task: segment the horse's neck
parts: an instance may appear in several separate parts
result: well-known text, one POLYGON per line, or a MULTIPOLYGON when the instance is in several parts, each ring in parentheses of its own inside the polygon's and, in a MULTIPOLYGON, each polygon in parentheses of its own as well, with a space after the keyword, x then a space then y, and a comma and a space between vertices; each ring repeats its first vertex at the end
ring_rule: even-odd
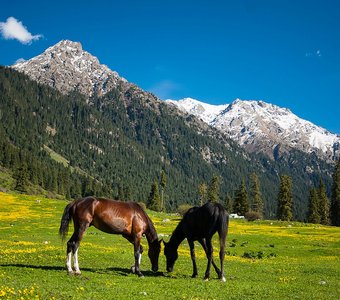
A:
POLYGON ((172 235, 171 236, 169 242, 177 248, 180 244, 185 238, 185 235, 181 225, 180 223, 176 228, 172 235))
POLYGON ((157 239, 158 239, 157 233, 153 225, 152 221, 148 219, 148 229, 145 233, 145 235, 149 244, 153 242, 157 239))

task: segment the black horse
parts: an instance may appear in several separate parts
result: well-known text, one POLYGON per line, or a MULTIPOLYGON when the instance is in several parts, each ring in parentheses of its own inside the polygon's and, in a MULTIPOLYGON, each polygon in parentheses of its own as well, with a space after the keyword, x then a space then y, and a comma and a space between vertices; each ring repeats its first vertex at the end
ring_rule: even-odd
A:
POLYGON ((212 203, 210 202, 200 207, 194 207, 188 210, 174 231, 168 243, 164 242, 165 247, 164 252, 166 259, 167 271, 172 273, 174 264, 178 257, 177 249, 182 241, 187 238, 190 248, 191 257, 193 265, 193 272, 192 277, 194 278, 198 276, 194 247, 194 241, 198 241, 202 246, 206 254, 208 261, 204 279, 209 281, 211 263, 216 271, 220 280, 225 282, 223 260, 224 262, 225 250, 225 246, 228 227, 229 216, 223 206, 217 203, 212 203), (221 271, 214 262, 213 257, 212 237, 217 231, 219 235, 220 250, 219 254, 221 271))

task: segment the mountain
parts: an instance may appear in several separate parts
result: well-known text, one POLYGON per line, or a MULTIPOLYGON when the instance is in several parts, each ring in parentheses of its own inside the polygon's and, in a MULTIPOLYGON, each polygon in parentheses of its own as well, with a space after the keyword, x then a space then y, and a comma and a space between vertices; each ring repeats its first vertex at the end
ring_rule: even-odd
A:
POLYGON ((78 42, 74 42, 67 40, 63 40, 53 46, 48 48, 45 52, 27 61, 20 62, 12 66, 15 69, 26 74, 32 79, 55 88, 64 94, 76 90, 81 93, 90 97, 94 95, 102 96, 115 87, 121 82, 127 82, 124 78, 119 77, 118 73, 111 70, 105 65, 99 63, 97 58, 82 49, 82 45, 78 42))
MULTIPOLYGON (((81 195, 95 194, 113 198, 130 199, 146 202, 153 182, 159 178, 162 168, 167 174, 167 184, 165 193, 167 210, 174 211, 180 203, 196 203, 198 197, 197 190, 200 183, 209 181, 215 173, 221 177, 221 196, 235 189, 244 174, 258 173, 267 191, 268 198, 272 198, 278 178, 269 178, 268 172, 263 172, 262 163, 258 160, 248 163, 252 158, 230 140, 222 143, 212 136, 213 130, 190 118, 181 117, 176 111, 149 93, 142 93, 133 85, 121 83, 103 96, 90 103, 87 97, 78 93, 62 94, 57 90, 28 79, 26 75, 17 72, 12 69, 0 67, 0 165, 10 169, 14 174, 18 166, 24 165, 30 179, 40 186, 54 192, 76 195, 72 190, 81 188, 81 195), (60 180, 60 173, 73 172, 67 178, 80 171, 85 178, 70 180, 60 180), (60 163, 57 168, 50 160, 56 160, 60 163), (65 163, 65 172, 57 170, 65 163), (87 179, 91 179, 91 187, 89 184, 87 179), (64 182, 66 186, 59 187, 64 182)), ((268 212, 272 209, 268 205, 268 212)))
MULTIPOLYGON (((235 141, 249 152, 264 153, 274 159, 289 153, 293 148, 310 154, 314 153, 319 157, 328 161, 335 161, 340 155, 340 136, 331 133, 326 130, 300 118, 287 109, 260 101, 244 101, 237 99, 230 104, 220 105, 211 105, 189 98, 178 101, 167 100, 166 103, 177 106, 181 112, 185 112, 195 116, 207 124, 215 128, 235 141)), ((151 102, 155 108, 160 104, 142 90, 120 77, 117 72, 111 70, 105 65, 101 64, 97 58, 84 50, 80 43, 67 40, 63 40, 53 46, 48 48, 45 52, 27 61, 20 62, 12 66, 15 70, 25 73, 33 80, 57 89, 63 94, 67 94, 73 91, 77 91, 89 98, 102 96, 118 86, 128 89, 133 86, 135 91, 133 92, 154 100, 143 103, 148 106, 151 102)))
POLYGON ((288 154, 293 149, 299 150, 310 154, 314 153, 319 157, 328 161, 333 161, 340 157, 340 136, 332 133, 310 122, 300 118, 294 114, 287 108, 283 108, 261 101, 244 101, 237 99, 230 104, 222 105, 209 105, 193 99, 188 98, 177 101, 167 100, 169 104, 178 106, 180 110, 196 116, 211 126, 216 128, 227 135, 248 151, 253 152, 264 153, 275 160, 282 155, 288 154))
MULTIPOLYGON (((162 169, 167 174, 166 199, 166 210, 173 211, 182 203, 198 204, 198 186, 203 182, 207 184, 214 175, 220 176, 221 200, 227 195, 232 196, 242 180, 250 187, 249 175, 256 172, 261 183, 261 190, 265 203, 265 216, 272 218, 276 213, 276 201, 280 174, 288 174, 293 178, 294 214, 299 219, 305 218, 310 187, 317 185, 321 177, 329 188, 332 166, 312 154, 292 149, 289 157, 278 157, 274 161, 259 153, 250 153, 241 148, 227 133, 181 110, 174 104, 170 105, 122 78, 115 72, 100 64, 98 59, 82 49, 81 44, 68 41, 62 41, 36 57, 8 68, 0 67, 0 149, 0 165, 14 172, 19 167, 28 171, 30 180, 48 190, 71 196, 78 195, 81 188, 81 195, 96 194, 113 198, 130 199, 146 202, 153 182, 159 178, 162 169)), ((231 107, 217 107, 202 104, 196 111, 205 111, 205 120, 216 119, 231 107)))

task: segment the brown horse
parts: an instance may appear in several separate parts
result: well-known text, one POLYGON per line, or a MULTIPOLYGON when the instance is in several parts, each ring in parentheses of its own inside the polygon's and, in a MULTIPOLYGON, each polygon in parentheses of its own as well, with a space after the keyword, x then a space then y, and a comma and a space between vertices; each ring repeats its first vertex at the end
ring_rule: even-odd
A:
POLYGON ((142 236, 145 235, 149 245, 148 255, 152 265, 152 269, 155 273, 158 269, 158 262, 161 245, 161 241, 158 241, 157 233, 152 222, 141 206, 134 202, 124 202, 92 197, 88 197, 79 199, 68 204, 65 208, 61 221, 59 232, 63 240, 66 238, 70 221, 73 220, 74 226, 74 232, 67 244, 67 252, 66 265, 68 273, 80 274, 78 259, 78 250, 84 234, 88 227, 92 225, 101 231, 112 234, 120 234, 134 245, 134 254, 135 262, 131 269, 135 273, 139 276, 143 276, 139 269, 143 250, 141 243, 142 236), (73 254, 74 262, 74 272, 71 266, 71 254, 73 254))

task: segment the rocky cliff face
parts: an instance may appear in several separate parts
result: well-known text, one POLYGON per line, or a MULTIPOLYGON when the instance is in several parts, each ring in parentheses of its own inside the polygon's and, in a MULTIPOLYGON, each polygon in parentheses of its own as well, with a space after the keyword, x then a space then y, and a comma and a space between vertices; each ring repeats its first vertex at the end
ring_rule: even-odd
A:
POLYGON ((124 78, 119 77, 118 73, 111 70, 105 65, 99 63, 98 59, 89 53, 83 50, 80 43, 67 40, 63 40, 49 48, 43 53, 27 61, 20 62, 12 66, 16 70, 26 73, 30 78, 41 83, 46 84, 57 89, 65 94, 75 90, 89 97, 96 95, 101 96, 108 92, 120 82, 126 82, 124 78))

